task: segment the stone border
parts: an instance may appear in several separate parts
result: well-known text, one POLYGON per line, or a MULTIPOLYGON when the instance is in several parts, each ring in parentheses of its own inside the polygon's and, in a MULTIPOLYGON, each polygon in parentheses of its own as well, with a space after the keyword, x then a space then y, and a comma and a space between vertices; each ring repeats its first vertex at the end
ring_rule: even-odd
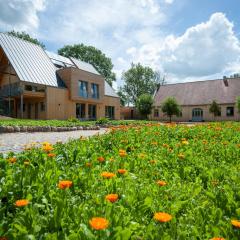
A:
POLYGON ((100 127, 98 126, 85 126, 67 127, 60 127, 42 126, 0 126, 0 133, 5 133, 24 132, 61 132, 68 131, 87 130, 100 130, 100 127))

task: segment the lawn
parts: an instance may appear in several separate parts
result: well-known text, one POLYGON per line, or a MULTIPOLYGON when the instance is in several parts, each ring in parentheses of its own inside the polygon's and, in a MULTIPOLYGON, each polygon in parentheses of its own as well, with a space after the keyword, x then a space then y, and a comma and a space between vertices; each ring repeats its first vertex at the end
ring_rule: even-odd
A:
POLYGON ((0 163, 0 236, 10 239, 47 239, 52 240, 65 239, 72 240, 83 239, 152 240, 164 239, 168 240, 205 239, 221 238, 235 240, 240 240, 240 208, 240 124, 234 123, 196 125, 191 127, 170 124, 162 126, 152 124, 140 126, 124 126, 112 128, 111 133, 87 139, 74 140, 67 144, 59 143, 53 146, 44 142, 42 149, 31 149, 15 156, 11 153, 7 158, 1 158, 0 163))
POLYGON ((81 121, 77 119, 73 118, 74 119, 62 120, 39 120, 19 119, 0 119, 0 126, 38 126, 42 127, 46 126, 57 127, 64 127, 85 126, 92 126, 98 124, 120 125, 134 125, 145 124, 148 122, 146 121, 139 121, 133 120, 135 121, 129 120, 113 120, 101 119, 97 121, 81 121))

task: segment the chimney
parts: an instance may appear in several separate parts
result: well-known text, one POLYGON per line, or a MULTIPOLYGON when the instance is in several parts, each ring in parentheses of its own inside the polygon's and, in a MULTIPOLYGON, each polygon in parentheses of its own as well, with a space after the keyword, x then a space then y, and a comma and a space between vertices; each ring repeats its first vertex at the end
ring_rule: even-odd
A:
POLYGON ((225 87, 228 87, 228 81, 226 76, 223 76, 223 80, 225 87))

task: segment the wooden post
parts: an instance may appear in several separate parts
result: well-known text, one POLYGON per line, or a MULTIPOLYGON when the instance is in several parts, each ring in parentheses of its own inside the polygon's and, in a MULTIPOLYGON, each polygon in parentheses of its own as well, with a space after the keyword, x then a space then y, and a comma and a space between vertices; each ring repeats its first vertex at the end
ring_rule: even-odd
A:
POLYGON ((21 112, 21 119, 23 119, 23 93, 21 93, 21 100, 20 104, 21 112))
POLYGON ((9 70, 9 89, 8 98, 9 112, 9 116, 11 116, 11 98, 10 100, 11 92, 11 65, 9 61, 8 60, 9 70))

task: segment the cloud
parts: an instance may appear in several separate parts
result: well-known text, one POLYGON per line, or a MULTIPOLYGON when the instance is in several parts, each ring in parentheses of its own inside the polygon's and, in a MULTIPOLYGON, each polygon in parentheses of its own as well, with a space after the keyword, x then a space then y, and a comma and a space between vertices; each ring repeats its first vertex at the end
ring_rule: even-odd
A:
POLYGON ((159 41, 159 43, 154 45, 148 44, 143 45, 138 51, 133 52, 128 49, 127 53, 131 55, 133 61, 141 62, 164 71, 174 78, 181 78, 179 79, 201 77, 213 75, 235 69, 239 66, 240 58, 240 43, 233 30, 234 25, 227 18, 223 13, 214 13, 207 22, 202 23, 187 29, 183 35, 178 37, 171 35, 167 36, 163 41, 159 41))
POLYGON ((3 1, 4 0, 0 1, 0 28, 4 30, 4 31, 13 29, 18 30, 28 31, 30 32, 38 28, 39 24, 38 12, 43 11, 45 8, 45 0, 13 0, 3 1))
POLYGON ((171 4, 175 1, 173 0, 165 0, 165 3, 170 4, 171 4))

